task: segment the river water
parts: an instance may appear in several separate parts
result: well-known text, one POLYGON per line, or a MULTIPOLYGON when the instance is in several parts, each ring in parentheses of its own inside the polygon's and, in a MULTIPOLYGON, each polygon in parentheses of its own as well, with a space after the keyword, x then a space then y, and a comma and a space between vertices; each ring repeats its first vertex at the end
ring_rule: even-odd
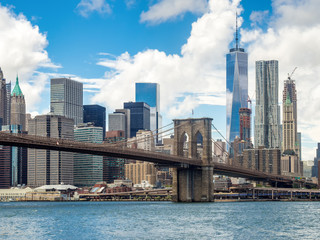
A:
POLYGON ((222 203, 195 203, 189 204, 165 202, 12 202, 8 203, 0 203, 0 239, 126 239, 260 239, 320 239, 320 202, 244 202, 222 203))

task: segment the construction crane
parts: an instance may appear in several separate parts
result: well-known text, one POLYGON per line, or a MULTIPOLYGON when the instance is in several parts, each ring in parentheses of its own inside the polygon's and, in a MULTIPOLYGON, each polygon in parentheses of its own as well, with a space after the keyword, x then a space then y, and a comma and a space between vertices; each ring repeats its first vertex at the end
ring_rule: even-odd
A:
POLYGON ((296 66, 290 75, 288 72, 288 80, 291 80, 291 78, 297 68, 296 66))

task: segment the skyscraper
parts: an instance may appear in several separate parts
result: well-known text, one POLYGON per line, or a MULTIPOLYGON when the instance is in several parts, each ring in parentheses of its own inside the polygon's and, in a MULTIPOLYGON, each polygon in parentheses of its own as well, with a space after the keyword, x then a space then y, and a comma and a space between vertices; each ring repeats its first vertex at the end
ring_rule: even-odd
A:
POLYGON ((226 55, 226 65, 227 69, 226 74, 226 108, 227 138, 228 142, 232 142, 236 136, 240 136, 240 122, 239 112, 240 108, 248 108, 247 98, 248 100, 248 55, 243 48, 239 48, 238 43, 238 30, 236 25, 236 47, 229 50, 231 51, 226 55))
POLYGON ((136 83, 136 102, 143 102, 147 103, 150 107, 150 130, 154 133, 156 142, 159 142, 160 138, 158 129, 161 128, 162 124, 162 117, 160 113, 160 85, 157 83, 136 83))
POLYGON ((10 101, 11 87, 11 83, 7 84, 6 81, 7 80, 3 77, 3 73, 0 67, 0 125, 9 125, 10 123, 10 101))
POLYGON ((21 130, 24 131, 26 130, 26 108, 25 99, 23 94, 20 88, 19 84, 18 75, 16 79, 16 84, 12 92, 11 97, 11 125, 21 125, 21 130))
MULTIPOLYGON (((103 179, 103 156, 101 156, 86 154, 75 153, 74 158, 74 185, 79 187, 88 186, 93 186, 97 182, 101 182, 103 179)), ((75 141, 87 142, 94 143, 103 143, 103 128, 94 126, 89 124, 82 124, 84 125, 79 125, 75 128, 74 133, 74 137, 75 141)))
POLYGON ((99 105, 84 105, 83 108, 83 122, 86 123, 92 122, 93 123, 95 127, 102 127, 103 129, 103 139, 105 138, 106 128, 106 108, 99 105))
POLYGON ((148 104, 143 102, 126 102, 128 103, 124 103, 124 109, 130 109, 130 137, 135 137, 138 130, 150 130, 150 108, 148 104))
MULTIPOLYGON (((74 169, 73 153, 39 149, 28 149, 28 186, 32 187, 36 187, 44 185, 53 185, 62 183, 66 184, 73 184, 73 167, 74 169)), ((29 120, 29 134, 39 136, 74 140, 74 120, 61 116, 47 114, 49 115, 41 115, 29 120)))
POLYGON ((283 132, 283 136, 282 151, 290 150, 294 151, 299 157, 299 142, 297 132, 297 97, 295 85, 295 81, 288 77, 288 79, 284 81, 283 100, 283 124, 282 128, 283 132))
POLYGON ((256 61, 256 96, 255 119, 255 126, 254 133, 255 147, 257 148, 260 146, 265 146, 265 148, 281 148, 280 117, 280 107, 278 103, 278 88, 279 84, 278 79, 278 60, 272 60, 270 61, 256 61))
POLYGON ((51 79, 51 85, 50 108, 52 113, 56 115, 64 116, 70 118, 74 120, 74 124, 77 125, 80 123, 83 123, 83 84, 79 82, 70 79, 64 78, 57 78, 55 79, 51 79))

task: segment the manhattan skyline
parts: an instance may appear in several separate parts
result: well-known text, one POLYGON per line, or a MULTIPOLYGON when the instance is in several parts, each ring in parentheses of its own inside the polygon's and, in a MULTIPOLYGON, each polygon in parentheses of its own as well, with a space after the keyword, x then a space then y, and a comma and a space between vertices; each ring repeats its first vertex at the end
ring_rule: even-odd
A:
POLYGON ((283 82, 297 65, 298 68, 293 77, 296 81, 298 96, 298 131, 302 133, 302 154, 303 160, 313 159, 316 142, 319 142, 320 129, 318 122, 320 112, 317 103, 320 99, 317 93, 320 61, 318 57, 320 50, 318 45, 319 17, 315 9, 319 8, 319 2, 312 0, 302 2, 282 1, 264 1, 258 4, 248 0, 238 1, 217 0, 209 1, 189 1, 182 4, 170 5, 180 0, 141 3, 140 1, 67 1, 51 1, 44 3, 40 1, 14 1, 3 1, 0 10, 0 22, 3 26, 0 53, 5 57, 0 62, 5 78, 13 83, 18 71, 21 88, 25 94, 27 111, 35 115, 49 112, 50 101, 49 96, 50 78, 59 77, 69 77, 84 83, 84 104, 100 104, 106 107, 109 113, 122 106, 123 102, 134 101, 134 82, 158 82, 161 88, 161 112, 164 126, 174 118, 190 117, 194 108, 194 117, 213 117, 215 125, 226 135, 225 108, 225 57, 230 47, 234 46, 235 12, 239 15, 241 47, 247 49, 249 60, 249 95, 255 102, 255 78, 254 61, 275 59, 279 61, 279 92, 283 91, 283 82))

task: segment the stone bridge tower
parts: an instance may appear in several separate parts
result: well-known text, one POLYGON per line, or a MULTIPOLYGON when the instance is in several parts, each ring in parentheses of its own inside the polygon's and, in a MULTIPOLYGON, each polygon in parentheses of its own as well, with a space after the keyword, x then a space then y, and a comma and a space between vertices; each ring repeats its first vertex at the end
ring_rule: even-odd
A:
POLYGON ((174 153, 175 155, 187 157, 193 159, 202 159, 202 167, 192 167, 189 165, 175 168, 173 172, 173 201, 180 202, 208 202, 213 200, 212 196, 213 194, 213 173, 212 150, 211 130, 212 118, 202 118, 192 119, 174 119, 174 153))

